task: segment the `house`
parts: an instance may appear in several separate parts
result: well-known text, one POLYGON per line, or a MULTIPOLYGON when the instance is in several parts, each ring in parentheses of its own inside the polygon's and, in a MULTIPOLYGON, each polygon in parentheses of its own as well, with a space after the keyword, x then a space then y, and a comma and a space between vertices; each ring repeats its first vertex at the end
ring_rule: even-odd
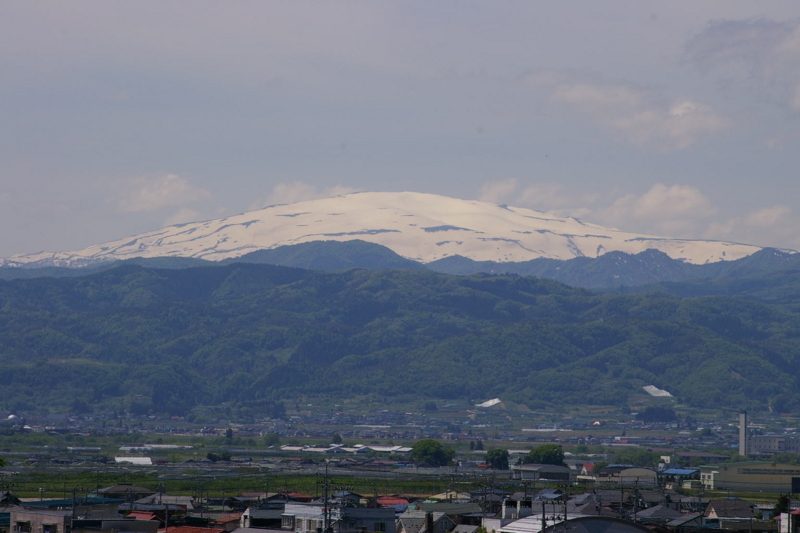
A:
POLYGON ((396 529, 397 533, 446 533, 453 530, 458 524, 446 514, 442 512, 428 512, 416 510, 407 510, 398 517, 396 529))
POLYGON ((601 531, 605 533, 652 533, 652 531, 642 525, 616 518, 606 517, 591 517, 581 517, 559 522, 553 523, 541 531, 544 533, 562 533, 565 531, 569 531, 573 533, 588 533, 601 531))
POLYGON ((194 511, 194 497, 190 496, 180 496, 161 494, 155 494, 135 500, 135 504, 156 505, 166 505, 182 507, 185 510, 190 511, 194 511))
POLYGON ((142 487, 131 484, 119 484, 107 487, 98 490, 97 495, 107 498, 112 498, 121 499, 125 501, 133 501, 156 494, 155 491, 142 487))
MULTIPOLYGON (((395 533, 395 514, 393 509, 389 508, 330 508, 329 513, 330 526, 335 533, 348 533, 362 531, 371 531, 385 533, 395 533)), ((298 503, 287 503, 281 517, 281 529, 294 531, 298 533, 317 533, 317 529, 324 528, 325 520, 323 505, 309 505, 298 503)))
POLYGON ((656 523, 666 523, 679 518, 683 517, 683 514, 676 510, 660 504, 649 508, 637 511, 635 517, 637 522, 656 523))
POLYGON ((359 494, 347 491, 340 491, 332 495, 332 504, 337 505, 341 505, 353 507, 358 505, 363 497, 359 494))
POLYGON ((223 529, 229 533, 241 526, 240 525, 240 520, 243 513, 233 513, 231 514, 222 516, 214 519, 213 522, 215 526, 223 529))
POLYGON ((379 507, 390 508, 394 509, 396 512, 401 513, 405 511, 409 505, 408 499, 397 496, 382 496, 374 499, 375 504, 379 507))
POLYGON ((597 481, 607 482, 630 486, 649 487, 653 487, 658 486, 658 475, 656 471, 651 469, 625 465, 610 465, 597 472, 597 481))
POLYGON ((710 500, 704 514, 705 521, 714 520, 732 520, 736 521, 741 520, 752 520, 754 517, 753 507, 747 502, 737 498, 728 498, 724 499, 718 499, 710 500))
POLYGON ((157 533, 161 523, 157 520, 150 521, 140 520, 130 520, 123 518, 115 518, 99 519, 90 518, 86 519, 73 519, 71 533, 95 533, 102 531, 117 533, 157 533))
POLYGON ((285 508, 284 504, 270 504, 263 508, 248 508, 240 515, 239 526, 243 528, 270 528, 277 529, 281 528, 285 508))
POLYGON ((10 518, 10 530, 16 533, 65 533, 71 529, 71 523, 72 511, 38 509, 34 510, 28 509, 16 509, 11 511, 10 518))
POLYGON ((16 506, 20 505, 20 500, 9 491, 0 491, 0 507, 11 506, 16 506))
POLYGON ((523 480, 572 481, 573 472, 568 467, 556 465, 527 464, 517 465, 511 467, 512 479, 523 480))
POLYGON ((69 511, 76 516, 98 518, 118 518, 121 504, 123 504, 123 500, 111 498, 102 498, 89 496, 75 499, 70 498, 49 500, 30 501, 24 502, 23 506, 28 509, 37 510, 69 511))
POLYGON ((680 531, 685 528, 691 528, 693 529, 703 525, 703 515, 700 513, 691 513, 687 514, 683 514, 681 517, 671 521, 666 524, 669 528, 675 531, 680 531))

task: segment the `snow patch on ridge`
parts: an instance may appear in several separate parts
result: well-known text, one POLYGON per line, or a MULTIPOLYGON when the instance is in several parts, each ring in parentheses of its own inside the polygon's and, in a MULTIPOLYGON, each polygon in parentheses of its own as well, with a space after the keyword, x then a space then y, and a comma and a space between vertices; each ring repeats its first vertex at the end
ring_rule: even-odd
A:
POLYGON ((758 251, 760 247, 730 242, 678 239, 632 233, 529 209, 476 201, 467 201, 437 195, 408 192, 392 193, 361 192, 324 199, 269 206, 258 210, 217 220, 180 224, 70 252, 43 252, 0 259, 0 266, 80 266, 103 261, 141 257, 173 256, 220 260, 240 256, 251 251, 320 240, 346 241, 358 239, 382 245, 406 258, 423 262, 458 255, 477 261, 519 262, 542 257, 565 260, 577 257, 596 257, 612 250, 635 254, 650 249, 658 249, 673 258, 696 264, 737 259, 758 251), (406 217, 414 217, 414 224, 410 224, 406 217), (457 236, 457 240, 448 240, 445 236, 457 236))

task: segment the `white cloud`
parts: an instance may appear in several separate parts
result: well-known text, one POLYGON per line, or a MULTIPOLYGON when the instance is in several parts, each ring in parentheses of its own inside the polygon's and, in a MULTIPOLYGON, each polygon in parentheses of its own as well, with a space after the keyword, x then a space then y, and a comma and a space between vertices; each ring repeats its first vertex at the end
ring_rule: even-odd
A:
POLYGON ((510 178, 505 180, 487 182, 480 187, 478 199, 481 201, 496 203, 500 203, 506 201, 517 189, 517 180, 514 178, 510 178))
POLYGON ((542 211, 546 211, 559 216, 565 216, 581 217, 591 213, 589 206, 597 200, 597 195, 569 190, 560 184, 543 182, 534 183, 522 188, 518 179, 514 178, 503 180, 486 182, 480 187, 478 195, 480 200, 496 203, 506 203, 521 207, 526 207, 542 211))
POLYGON ((795 111, 800 111, 800 84, 795 86, 795 87, 789 103, 790 108, 795 111))
POLYGON ((760 246, 789 247, 800 251, 800 237, 795 230, 800 224, 800 219, 789 206, 778 204, 768 207, 758 209, 737 217, 731 217, 726 220, 712 222, 703 234, 704 238, 719 239, 724 239, 755 244, 760 246))
POLYGON ((302 181, 294 181, 296 182, 280 183, 275 185, 271 193, 265 197, 252 202, 249 206, 248 210, 255 210, 263 208, 270 205, 281 204, 288 204, 308 200, 332 197, 359 191, 356 189, 347 187, 340 184, 330 187, 320 189, 315 186, 302 181))
POLYGON ((643 195, 628 194, 616 199, 610 206, 598 210, 594 213, 596 222, 613 225, 631 231, 661 234, 669 236, 694 237, 707 224, 707 220, 715 215, 717 210, 703 193, 695 187, 687 185, 666 185, 659 183, 654 185, 643 195))
POLYGON ((765 208, 751 212, 745 218, 745 223, 751 227, 764 229, 774 227, 787 219, 791 215, 792 211, 788 206, 782 205, 776 205, 771 207, 765 208))
POLYGON ((198 211, 185 207, 184 206, 164 220, 164 226, 170 226, 184 223, 197 221, 200 215, 198 211))
POLYGON ((560 216, 582 217, 592 212, 590 208, 598 199, 596 194, 581 192, 570 190, 560 184, 543 182, 529 185, 518 196, 521 205, 529 206, 535 209, 547 211, 560 216))
POLYGON ((590 116, 601 126, 611 131, 632 144, 639 146, 650 144, 664 150, 688 148, 704 137, 722 132, 730 126, 730 121, 709 106, 687 99, 677 100, 669 105, 660 104, 649 91, 621 84, 578 82, 555 85, 551 96, 553 101, 568 105, 590 116))
POLYGON ((800 84, 800 20, 777 21, 760 18, 743 20, 716 20, 709 23, 705 28, 686 43, 684 53, 686 60, 704 74, 711 76, 726 91, 732 88, 747 88, 749 98, 758 98, 788 106, 795 111, 800 111, 800 96, 797 89, 800 84))
POLYGON ((755 210, 740 216, 720 218, 720 209, 699 189, 693 185, 656 183, 642 194, 605 195, 580 190, 556 183, 540 182, 523 186, 520 179, 512 178, 485 183, 478 191, 482 200, 507 203, 514 206, 531 208, 566 217, 578 217, 590 222, 634 232, 669 237, 715 239, 746 243, 762 246, 791 247, 800 250, 800 236, 794 229, 800 225, 800 220, 788 206, 781 204, 755 210))
POLYGON ((168 207, 182 206, 211 198, 211 193, 204 189, 193 186, 190 181, 175 174, 168 174, 161 177, 141 176, 129 179, 119 180, 115 183, 116 191, 113 198, 120 209, 124 212, 140 212, 153 211, 168 207))

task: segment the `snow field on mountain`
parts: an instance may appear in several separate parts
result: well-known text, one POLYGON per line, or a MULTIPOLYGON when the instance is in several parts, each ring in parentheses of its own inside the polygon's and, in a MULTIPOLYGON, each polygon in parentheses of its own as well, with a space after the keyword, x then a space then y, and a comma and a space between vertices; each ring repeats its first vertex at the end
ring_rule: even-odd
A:
POLYGON ((543 257, 564 260, 582 256, 593 257, 615 250, 635 254, 651 248, 660 250, 673 258, 697 264, 736 259, 749 255, 761 248, 756 246, 718 241, 676 239, 631 233, 528 209, 422 193, 407 192, 393 193, 365 192, 269 207, 217 220, 177 225, 89 247, 76 251, 19 255, 0 261, 0 265, 17 266, 28 264, 67 266, 79 266, 95 262, 136 257, 192 257, 215 261, 240 256, 256 250, 320 240, 344 241, 358 239, 386 246, 403 257, 425 263, 453 255, 460 255, 478 261, 518 262, 543 257))

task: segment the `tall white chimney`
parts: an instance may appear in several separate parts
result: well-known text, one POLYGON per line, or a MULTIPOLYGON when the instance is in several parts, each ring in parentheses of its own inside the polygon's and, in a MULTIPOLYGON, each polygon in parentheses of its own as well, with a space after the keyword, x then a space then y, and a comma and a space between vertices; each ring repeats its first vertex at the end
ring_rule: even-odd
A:
POLYGON ((739 455, 747 457, 748 452, 747 439, 747 425, 748 427, 747 412, 742 410, 739 415, 739 455))

